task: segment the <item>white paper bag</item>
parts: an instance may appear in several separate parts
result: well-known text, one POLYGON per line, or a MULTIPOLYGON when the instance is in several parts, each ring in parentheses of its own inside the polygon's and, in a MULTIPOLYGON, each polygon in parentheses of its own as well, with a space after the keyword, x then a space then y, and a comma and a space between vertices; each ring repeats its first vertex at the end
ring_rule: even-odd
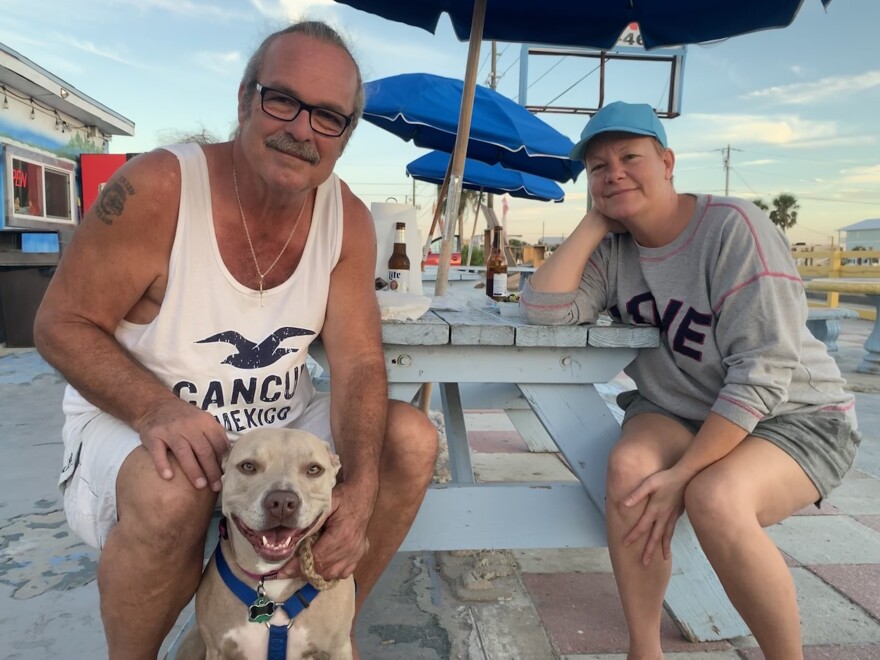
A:
POLYGON ((375 276, 387 281, 388 277, 388 261, 392 253, 395 239, 396 222, 404 222, 406 226, 406 251, 410 261, 410 267, 409 292, 418 295, 423 294, 420 264, 421 260, 421 240, 417 220, 416 209, 411 206, 393 203, 380 203, 372 202, 371 211, 375 223, 377 240, 377 256, 375 276))

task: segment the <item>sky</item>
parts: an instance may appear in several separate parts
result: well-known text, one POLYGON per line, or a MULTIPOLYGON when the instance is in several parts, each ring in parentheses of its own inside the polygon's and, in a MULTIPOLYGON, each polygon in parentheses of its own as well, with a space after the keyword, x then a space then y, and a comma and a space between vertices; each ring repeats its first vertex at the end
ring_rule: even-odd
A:
MULTIPOLYGON (((791 241, 827 245, 845 225, 880 216, 880 5, 877 0, 834 0, 826 11, 819 0, 805 0, 792 25, 686 49, 680 117, 663 121, 676 158, 675 184, 678 191, 725 194, 769 202, 782 192, 794 195, 799 202, 798 224, 787 232, 791 241), (723 163, 729 146, 728 169, 723 163)), ((385 20, 328 0, 43 0, 39 4, 0 0, 0 41, 94 99, 135 123, 135 137, 113 137, 110 152, 141 153, 203 129, 224 140, 235 127, 237 88, 247 59, 267 34, 301 17, 330 21, 348 40, 366 81, 413 71, 463 78, 468 44, 457 41, 447 16, 442 18, 436 34, 385 20)), ((425 151, 366 122, 361 122, 335 170, 367 204, 381 202, 415 203, 423 236, 428 230, 436 186, 407 178, 404 166, 425 151)), ((593 59, 531 56, 528 62, 528 102, 574 106, 595 105, 600 83, 593 59)), ((586 176, 563 185, 567 198, 561 205, 510 199, 508 232, 527 241, 569 234, 586 210, 586 176)), ((668 91, 668 64, 608 62, 604 99, 664 105, 668 91)), ((521 45, 497 44, 497 92, 518 101, 521 45)), ((585 116, 540 113, 539 117, 575 141, 587 120, 585 116)), ((488 83, 490 43, 482 44, 478 82, 488 83)))

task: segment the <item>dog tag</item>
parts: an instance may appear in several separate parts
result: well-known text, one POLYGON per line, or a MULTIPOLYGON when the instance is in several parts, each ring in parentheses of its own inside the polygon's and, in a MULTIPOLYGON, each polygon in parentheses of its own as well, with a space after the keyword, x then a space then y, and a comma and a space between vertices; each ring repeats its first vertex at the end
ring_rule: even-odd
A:
POLYGON ((269 621, 274 613, 276 607, 275 603, 261 594, 248 608, 249 613, 248 620, 253 623, 265 623, 269 621))
POLYGON ((249 615, 248 620, 253 623, 267 623, 271 618, 275 611, 276 605, 273 601, 266 597, 262 579, 257 587, 257 598, 248 608, 249 615))

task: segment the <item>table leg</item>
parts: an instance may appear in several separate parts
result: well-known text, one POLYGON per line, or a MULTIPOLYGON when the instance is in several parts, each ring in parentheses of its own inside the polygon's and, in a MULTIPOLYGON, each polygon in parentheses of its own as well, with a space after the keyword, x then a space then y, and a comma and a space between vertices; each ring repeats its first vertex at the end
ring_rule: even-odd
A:
POLYGON ((875 374, 880 375, 880 296, 867 296, 868 300, 874 304, 877 313, 872 331, 864 345, 866 353, 859 365, 857 367, 857 371, 861 373, 875 374))
POLYGON ((452 483, 471 484, 475 483, 462 406, 458 383, 441 383, 440 386, 445 432, 447 442, 452 483))

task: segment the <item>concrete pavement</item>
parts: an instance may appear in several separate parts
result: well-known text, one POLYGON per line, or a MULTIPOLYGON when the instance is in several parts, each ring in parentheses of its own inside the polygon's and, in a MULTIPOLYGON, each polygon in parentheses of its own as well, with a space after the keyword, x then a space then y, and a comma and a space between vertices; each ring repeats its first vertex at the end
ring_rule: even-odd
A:
MULTIPOLYGON (((625 629, 606 550, 598 549, 398 554, 372 595, 359 622, 357 635, 362 657, 395 660, 471 659, 476 660, 526 659, 613 660, 625 658, 625 629)), ((0 439, 4 453, 0 488, 0 657, 31 660, 53 657, 84 659, 106 657, 94 577, 97 555, 67 531, 55 482, 61 458, 60 440, 62 379, 31 350, 0 350, 0 439)), ((853 373, 871 324, 861 320, 843 321, 836 357, 856 394, 860 426, 865 436, 853 470, 819 510, 811 507, 768 531, 786 557, 799 591, 806 657, 811 660, 880 658, 880 377, 853 373)), ((466 416, 475 469, 480 480, 534 478, 535 471, 552 479, 572 478, 554 454, 531 454, 502 411, 472 410, 466 416)), ((670 618, 664 618, 662 635, 668 658, 760 659, 761 655, 750 637, 708 644, 687 643, 670 618)))

